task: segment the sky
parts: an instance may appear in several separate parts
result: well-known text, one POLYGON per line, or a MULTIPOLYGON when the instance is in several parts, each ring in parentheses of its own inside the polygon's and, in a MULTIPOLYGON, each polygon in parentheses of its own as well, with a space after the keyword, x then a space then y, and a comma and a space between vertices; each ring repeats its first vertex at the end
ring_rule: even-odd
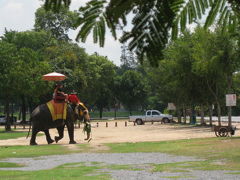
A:
MULTIPOLYGON (((5 28, 8 30, 24 31, 33 29, 36 9, 40 7, 44 3, 39 0, 0 0, 0 36, 4 35, 5 28)), ((104 48, 100 48, 98 45, 93 43, 92 37, 91 33, 90 35, 85 43, 79 43, 79 46, 85 48, 87 53, 92 54, 96 52, 101 55, 106 56, 116 65, 120 65, 121 48, 121 44, 117 41, 114 40, 108 31, 106 34, 105 44, 104 48)), ((85 4, 88 0, 72 0, 70 10, 77 10, 81 6, 85 4)), ((69 34, 70 38, 74 40, 77 34, 77 30, 75 31, 70 31, 69 34)))

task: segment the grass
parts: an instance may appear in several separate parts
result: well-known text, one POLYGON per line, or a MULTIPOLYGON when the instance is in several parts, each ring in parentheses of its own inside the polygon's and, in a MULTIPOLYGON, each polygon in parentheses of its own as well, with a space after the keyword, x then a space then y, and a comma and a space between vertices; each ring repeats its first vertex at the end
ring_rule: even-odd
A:
MULTIPOLYGON (((76 179, 93 180, 97 179, 98 180, 111 179, 109 174, 107 174, 108 169, 111 170, 142 170, 133 167, 129 165, 105 165, 101 163, 95 162, 91 162, 90 165, 86 166, 85 163, 71 163, 62 165, 56 168, 50 170, 30 171, 0 171, 1 178, 4 179, 25 179, 23 180, 32 179, 76 179), (105 170, 103 171, 99 171, 103 169, 105 170)), ((0 163, 0 167, 21 167, 18 165, 13 163, 9 163, 1 166, 1 164, 0 163)))
POLYGON ((202 171, 209 170, 225 170, 225 167, 219 164, 216 164, 212 161, 207 160, 205 161, 199 161, 181 162, 173 163, 159 164, 153 165, 153 172, 186 172, 190 172, 190 170, 204 170, 202 171))
MULTIPOLYGON (((29 132, 23 131, 13 131, 15 130, 9 131, 5 131, 5 129, 0 129, 0 140, 13 139, 19 138, 22 137, 26 137, 28 133, 29 132)), ((38 133, 37 137, 38 136, 41 136, 45 134, 41 133, 38 133)))
POLYGON ((64 146, 58 145, 48 145, 30 146, 0 146, 0 159, 9 158, 28 157, 35 157, 47 155, 57 155, 73 153, 80 152, 87 152, 88 146, 84 144, 82 144, 77 146, 77 149, 70 149, 64 146))
MULTIPOLYGON (((192 156, 202 158, 207 160, 200 163, 196 163, 192 166, 198 167, 203 170, 240 170, 240 137, 235 138, 210 138, 194 139, 173 141, 155 142, 126 143, 106 144, 111 149, 107 152, 121 153, 140 152, 159 152, 177 155, 192 156)), ((174 163, 173 166, 177 166, 174 163)))
POLYGON ((0 168, 4 168, 15 167, 23 167, 23 165, 15 163, 4 162, 0 162, 0 168))
POLYGON ((31 179, 42 180, 42 179, 46 180, 69 179, 76 179, 93 180, 97 180, 101 179, 102 180, 106 179, 110 179, 110 177, 107 173, 97 172, 102 168, 98 166, 85 166, 81 163, 77 164, 78 163, 74 164, 68 164, 62 165, 56 168, 48 170, 32 171, 0 171, 1 177, 1 179, 19 179, 26 180, 31 179))
POLYGON ((0 140, 13 139, 15 139, 21 137, 25 137, 27 136, 27 132, 13 131, 7 132, 4 130, 0 130, 0 140))

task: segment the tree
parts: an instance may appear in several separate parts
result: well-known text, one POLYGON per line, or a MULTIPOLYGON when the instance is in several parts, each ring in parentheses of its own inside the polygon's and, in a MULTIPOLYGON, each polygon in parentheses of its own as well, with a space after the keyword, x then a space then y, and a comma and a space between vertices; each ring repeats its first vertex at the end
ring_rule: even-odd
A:
POLYGON ((35 100, 45 93, 48 88, 48 86, 41 81, 41 76, 49 71, 49 67, 47 63, 43 61, 42 54, 43 50, 46 46, 50 44, 50 40, 48 34, 44 32, 39 32, 27 31, 25 32, 7 31, 7 29, 3 37, 1 37, 3 43, 7 43, 12 45, 16 49, 11 49, 12 52, 9 52, 9 54, 13 54, 11 59, 15 59, 8 62, 14 61, 12 65, 11 63, 8 68, 8 76, 4 77, 10 82, 9 87, 9 101, 16 102, 20 101, 22 109, 22 118, 23 124, 26 120, 26 114, 27 102, 32 109, 33 107, 33 103, 38 103, 40 102, 35 100), (38 87, 45 90, 39 91, 38 87))
MULTIPOLYGON (((111 0, 110 2, 103 0, 90 0, 85 7, 80 7, 80 15, 76 25, 81 28, 76 39, 85 42, 88 35, 93 31, 93 38, 95 43, 99 43, 100 46, 104 46, 105 35, 106 27, 110 29, 114 38, 117 39, 116 32, 117 27, 123 30, 123 27, 127 24, 126 17, 128 14, 133 13, 134 17, 132 20, 133 28, 128 32, 124 32, 121 41, 124 42, 128 41, 130 50, 135 51, 141 63, 145 58, 155 67, 163 56, 162 52, 169 40, 170 36, 176 38, 179 34, 179 26, 181 32, 185 32, 187 24, 191 24, 202 18, 208 9, 210 9, 205 24, 205 28, 209 28, 217 19, 218 24, 222 24, 226 30, 234 31, 238 25, 240 20, 240 4, 238 0, 155 0, 151 1, 147 0, 133 0, 129 1, 123 0, 111 0)), ((69 6, 71 2, 70 0, 45 0, 45 7, 48 9, 53 9, 59 11, 63 3, 67 6, 69 6)))
POLYGON ((6 125, 5 127, 6 131, 10 131, 11 130, 9 114, 10 113, 9 104, 11 99, 13 95, 13 90, 14 81, 17 79, 13 77, 12 72, 15 63, 16 57, 16 47, 13 45, 6 42, 0 41, 0 60, 1 58, 0 65, 0 70, 1 68, 0 75, 0 87, 1 95, 4 100, 5 104, 6 118, 6 125))
POLYGON ((38 9, 37 10, 35 14, 35 23, 34 27, 36 31, 41 31, 43 30, 47 32, 50 32, 52 36, 58 40, 63 40, 67 41, 71 39, 68 36, 68 31, 72 29, 75 29, 74 25, 77 17, 77 13, 75 12, 69 11, 68 8, 61 8, 59 12, 57 13, 52 12, 54 11, 47 11, 42 7, 38 9))
POLYGON ((122 75, 120 83, 119 92, 119 96, 120 100, 126 108, 130 111, 130 115, 132 114, 132 110, 135 108, 141 106, 139 107, 143 108, 145 101, 145 100, 147 97, 147 87, 148 89, 147 83, 144 79, 142 75, 138 72, 133 70, 128 70, 122 75))
POLYGON ((99 110, 100 114, 100 118, 102 118, 103 109, 105 108, 109 108, 113 101, 113 96, 112 89, 114 78, 116 72, 115 71, 116 68, 114 64, 105 57, 97 55, 93 55, 88 58, 89 63, 86 68, 85 70, 85 74, 87 81, 87 85, 83 92, 83 94, 86 98, 88 100, 88 104, 93 105, 95 105, 99 110))
MULTIPOLYGON (((239 70, 239 65, 238 61, 239 55, 239 46, 237 46, 237 39, 230 33, 221 31, 221 28, 216 29, 215 32, 205 31, 204 29, 198 28, 194 34, 195 47, 193 47, 194 51, 193 55, 196 61, 195 68, 195 72, 204 78, 207 83, 207 86, 217 105, 218 114, 218 118, 219 124, 221 124, 220 120, 221 114, 221 105, 223 101, 224 103, 226 93, 233 93, 232 86, 232 81, 233 73, 239 70)), ((228 123, 231 124, 231 122, 228 123)))

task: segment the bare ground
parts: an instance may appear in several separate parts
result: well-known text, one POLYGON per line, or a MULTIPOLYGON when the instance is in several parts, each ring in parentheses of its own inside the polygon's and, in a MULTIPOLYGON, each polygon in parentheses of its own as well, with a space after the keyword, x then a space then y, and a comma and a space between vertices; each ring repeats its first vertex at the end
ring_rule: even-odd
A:
MULTIPOLYGON (((99 122, 97 127, 97 122, 92 122, 92 140, 89 142, 91 144, 96 147, 104 143, 139 142, 150 141, 164 141, 168 140, 189 139, 194 138, 215 137, 214 131, 213 133, 210 127, 206 127, 174 124, 146 123, 145 125, 135 126, 134 127, 133 123, 127 122, 127 126, 125 126, 125 121, 117 121, 119 127, 115 127, 115 121, 108 122, 108 127, 106 127, 106 122, 99 122)), ((26 139, 26 137, 23 137, 16 139, 0 140, 0 146, 9 145, 29 145, 30 138, 26 139)), ((83 132, 83 124, 80 128, 76 127, 75 130, 75 140, 79 143, 89 143, 85 141, 84 140, 86 137, 83 132)), ((65 135, 62 140, 58 142, 58 144, 67 145, 69 141, 67 130, 65 128, 65 135)), ((45 136, 38 136, 36 140, 39 145, 43 144, 47 144, 45 136)), ((57 131, 51 128, 50 133, 53 139, 56 134, 57 136, 57 131)), ((238 131, 236 131, 236 135, 240 135, 238 131)), ((74 147, 68 147, 73 149, 74 147)), ((27 131, 29 129, 24 129, 27 131)))

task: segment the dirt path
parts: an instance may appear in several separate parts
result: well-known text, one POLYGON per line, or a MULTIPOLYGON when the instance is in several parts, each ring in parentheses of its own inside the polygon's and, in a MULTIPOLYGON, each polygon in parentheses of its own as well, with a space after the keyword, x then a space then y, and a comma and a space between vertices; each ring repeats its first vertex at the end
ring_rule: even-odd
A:
MULTIPOLYGON (((131 142, 156 141, 174 140, 183 139, 198 138, 211 137, 215 137, 214 131, 213 133, 210 127, 194 127, 187 125, 179 125, 175 124, 175 125, 155 123, 154 124, 148 123, 144 125, 138 126, 134 126, 133 123, 128 123, 127 127, 125 127, 125 121, 118 121, 118 127, 115 127, 115 121, 110 121, 112 122, 108 122, 108 128, 105 122, 99 122, 98 128, 96 122, 92 122, 92 139, 89 144, 96 145, 106 143, 131 142)), ((28 145, 30 138, 26 139, 25 137, 20 137, 22 138, 5 140, 0 140, 0 146, 7 145, 28 145)), ((75 129, 75 140, 79 143, 88 143, 83 139, 87 136, 83 134, 82 128, 82 124, 81 127, 75 129)), ((69 141, 68 136, 67 129, 65 129, 65 137, 58 143, 67 145, 69 141)), ((38 136, 36 140, 38 144, 47 144, 45 136, 38 136)), ((57 131, 51 128, 50 133, 53 139, 56 134, 57 136, 57 131)), ((238 131, 236 131, 236 135, 240 135, 238 131)))

